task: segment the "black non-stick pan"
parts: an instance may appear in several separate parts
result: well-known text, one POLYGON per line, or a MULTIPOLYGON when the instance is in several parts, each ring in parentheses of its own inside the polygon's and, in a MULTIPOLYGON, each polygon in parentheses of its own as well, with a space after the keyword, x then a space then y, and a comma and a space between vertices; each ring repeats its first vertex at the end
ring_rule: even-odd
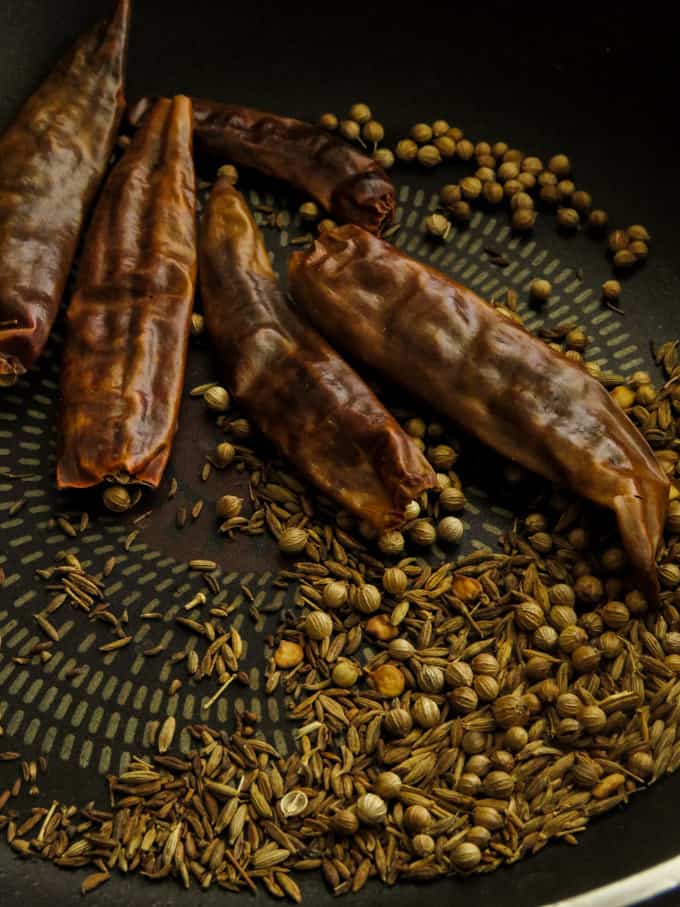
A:
MULTIPOLYGON (((680 336, 680 278, 677 243, 680 197, 672 88, 678 84, 678 59, 652 5, 560 6, 499 3, 341 6, 134 0, 127 95, 184 93, 230 101, 314 120, 325 109, 343 113, 353 101, 367 100, 395 142, 413 122, 444 117, 475 139, 503 140, 543 157, 562 150, 574 160, 577 178, 618 225, 643 222, 655 237, 649 262, 625 283, 624 315, 601 310, 596 289, 611 273, 601 247, 582 234, 565 240, 547 217, 528 241, 512 238, 502 219, 480 214, 450 242, 457 276, 484 294, 525 279, 523 270, 538 262, 560 285, 560 312, 546 312, 546 319, 577 316, 596 340, 598 358, 612 367, 653 369, 648 343, 680 336), (489 263, 484 247, 495 246, 513 264, 501 274, 489 263)), ((54 493, 55 402, 63 323, 59 320, 45 355, 23 383, 0 397, 0 471, 33 475, 25 480, 0 479, 0 561, 9 579, 0 590, 0 723, 6 728, 0 749, 17 749, 32 759, 46 752, 50 764, 38 797, 21 805, 104 798, 104 773, 118 770, 129 754, 147 749, 147 723, 173 707, 184 721, 199 720, 189 689, 169 706, 157 664, 124 653, 104 661, 87 638, 95 630, 83 621, 66 634, 62 658, 46 670, 12 662, 33 637, 31 611, 42 594, 33 571, 50 563, 65 539, 46 526, 50 512, 69 506, 54 493), (89 667, 77 684, 65 676, 71 658, 89 667), (21 491, 29 504, 13 517, 7 512, 21 491)), ((680 895, 671 891, 680 879, 680 777, 670 777, 636 796, 628 806, 594 822, 575 847, 553 844, 535 857, 487 876, 386 889, 370 882, 350 903, 414 906, 426 898, 455 905, 613 907, 660 896, 658 903, 679 904, 680 895)), ((271 541, 223 544, 208 520, 180 538, 163 488, 150 503, 154 515, 126 557, 122 592, 132 603, 157 597, 161 607, 176 603, 175 589, 190 584, 180 567, 191 556, 214 557, 223 568, 223 583, 234 598, 244 578, 254 590, 264 589, 279 561, 271 541)), ((0 8, 0 129, 75 35, 110 9, 109 0, 4 0, 0 8)), ((37 906, 75 901, 82 876, 36 861, 24 862, 0 841, 0 904, 37 906)), ((116 877, 89 898, 99 904, 159 905, 265 903, 267 895, 186 892, 169 881, 153 886, 139 878, 116 877)), ((422 239, 422 221, 441 183, 461 175, 453 166, 448 175, 403 167, 394 170, 403 227, 400 243, 415 255, 436 262, 439 253, 422 239)), ((222 476, 201 484, 198 474, 204 453, 214 442, 214 427, 187 402, 170 468, 186 501, 224 493, 222 476)), ((477 474, 468 477, 475 509, 466 538, 491 544, 505 521, 501 491, 477 474)), ((120 544, 130 527, 99 512, 91 530, 73 542, 82 557, 96 559, 120 544)), ((279 185, 255 179, 245 184, 251 202, 275 202, 295 212, 301 200, 279 185)), ((284 274, 289 238, 302 231, 294 216, 289 230, 266 233, 278 269, 284 274)), ((213 376, 209 352, 192 347, 187 386, 213 376)), ((308 903, 329 904, 332 898, 319 879, 302 880, 308 903)), ((257 666, 261 640, 246 617, 241 626, 250 643, 249 663, 257 666)), ((287 727, 273 725, 265 710, 264 730, 285 740, 287 727)), ((0 790, 15 769, 0 763, 0 790)), ((230 724, 227 707, 210 720, 230 724)), ((254 688, 241 695, 246 704, 259 696, 254 688)))

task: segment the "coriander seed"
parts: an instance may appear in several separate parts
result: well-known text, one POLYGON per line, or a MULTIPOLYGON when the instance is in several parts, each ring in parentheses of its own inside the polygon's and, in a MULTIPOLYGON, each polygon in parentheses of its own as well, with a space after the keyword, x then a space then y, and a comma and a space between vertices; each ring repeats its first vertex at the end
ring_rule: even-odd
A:
POLYGON ((441 163, 442 159, 440 152, 433 144, 425 144, 420 147, 417 152, 417 159, 420 164, 427 167, 434 167, 441 163))
POLYGON ((611 302, 615 302, 619 299, 621 292, 621 285, 619 281, 611 279, 606 281, 602 284, 602 296, 604 300, 611 302))
POLYGON ((387 807, 383 799, 376 794, 366 793, 358 798, 355 806, 357 818, 363 823, 369 825, 377 825, 382 823, 385 819, 387 815, 387 807))
POLYGON ((337 224, 334 220, 327 218, 323 218, 318 222, 317 227, 318 234, 322 234, 336 228, 337 224))
POLYGON ((500 165, 497 170, 497 177, 500 182, 504 182, 517 179, 520 171, 518 165, 512 161, 506 161, 500 165))
POLYGON ((367 614, 374 613, 380 608, 382 600, 380 591, 375 585, 369 584, 365 584, 356 591, 356 608, 361 612, 367 614))
POLYGON ((218 178, 224 178, 233 185, 237 183, 239 175, 237 169, 233 165, 227 164, 219 167, 217 173, 218 178))
POLYGON ((320 214, 320 210, 316 203, 309 201, 300 205, 298 212, 300 219, 304 221, 312 221, 317 220, 320 214))
POLYGON ((629 237, 626 230, 616 229, 609 234, 607 244, 609 251, 613 253, 626 249, 629 243, 629 237))
POLYGON ((448 131, 450 127, 448 121, 441 119, 432 122, 432 134, 436 137, 445 136, 448 131))
POLYGON ((495 180, 495 170, 487 166, 480 166, 475 172, 474 176, 483 184, 487 182, 495 180))
POLYGON ((377 775, 374 784, 374 792, 380 797, 386 800, 396 798, 399 794, 402 787, 402 781, 399 775, 392 771, 384 771, 377 775))
POLYGON ((568 176, 571 170, 571 164, 569 158, 563 154, 558 154, 551 157, 548 163, 548 169, 557 176, 563 178, 568 176))
POLYGON ((511 219, 512 228, 516 231, 521 232, 526 232, 534 228, 536 217, 535 213, 530 208, 520 208, 513 212, 511 219))
POLYGON ((331 819, 330 824, 332 831, 338 834, 347 836, 355 834, 359 828, 359 820, 354 812, 348 809, 339 810, 331 819))
POLYGON ((546 279, 542 278, 538 278, 533 280, 530 286, 530 295, 533 302, 537 304, 541 305, 547 302, 552 291, 552 284, 546 279))
POLYGON ((484 183, 482 193, 485 199, 489 204, 496 205, 501 203, 504 197, 504 193, 503 186, 499 183, 491 180, 484 183))
POLYGON ((243 504, 243 499, 237 496, 231 495, 223 495, 217 500, 216 507, 216 512, 219 519, 229 519, 234 517, 240 515, 243 504))
POLYGON ((574 190, 571 195, 571 203, 574 208, 581 213, 588 212, 592 205, 592 198, 590 194, 583 190, 574 190))
POLYGON ((379 148, 374 151, 373 158, 384 170, 388 170, 393 167, 395 160, 393 152, 387 148, 379 148))
POLYGON ((306 616, 303 627, 305 632, 309 638, 319 642, 327 638, 332 634, 333 625, 331 617, 323 611, 314 611, 306 616))
POLYGON ((340 122, 338 118, 334 113, 328 112, 321 115, 318 120, 318 124, 320 127, 329 131, 336 131, 340 122))
POLYGON ((558 208, 557 217, 558 226, 564 230, 571 231, 578 229, 580 222, 580 217, 578 213, 575 209, 567 207, 558 208))
POLYGON ((552 207, 557 205, 560 200, 560 195, 556 186, 551 184, 546 184, 541 187, 539 194, 539 198, 543 203, 552 207))
POLYGON ((531 197, 528 193, 519 191, 513 195, 510 202, 511 210, 515 211, 521 208, 533 209, 534 205, 533 199, 531 197))
POLYGON ((460 222, 468 222, 471 218, 472 213, 471 208, 468 202, 462 199, 450 206, 451 208, 451 212, 455 219, 460 222))
POLYGON ((278 541, 279 548, 281 552, 288 555, 301 553, 307 545, 308 537, 306 530, 297 527, 285 529, 280 535, 278 541))
POLYGON ((361 674, 361 669, 353 662, 346 659, 340 659, 334 666, 331 676, 334 685, 346 689, 352 688, 361 674))
POLYGON ((462 196, 468 200, 474 200, 480 196, 482 189, 482 182, 477 177, 471 176, 461 180, 460 185, 462 196))
POLYGON ((462 139, 457 142, 456 151, 457 155, 461 160, 466 161, 470 160, 474 154, 474 146, 468 139, 462 139))
POLYGON ((371 120, 372 114, 370 107, 366 104, 361 102, 357 102, 352 105, 349 110, 349 118, 359 124, 364 124, 371 120))
POLYGON ((104 505, 111 511, 118 513, 124 512, 131 508, 132 504, 132 498, 127 488, 120 485, 111 485, 105 488, 102 496, 104 505))
POLYGON ((441 214, 433 213, 426 218, 425 225, 428 234, 437 239, 445 240, 449 234, 451 229, 451 224, 449 220, 441 214))
POLYGON ((387 593, 401 597, 407 589, 408 583, 408 578, 404 571, 397 567, 386 568, 383 574, 382 581, 383 587, 387 593))
POLYGON ((402 139, 396 144, 395 153, 396 157, 403 161, 411 161, 415 159, 417 155, 418 149, 417 143, 410 139, 402 139))
POLYGON ((432 128, 427 123, 418 123, 411 128, 410 133, 411 138, 420 145, 424 145, 430 142, 433 136, 432 128))
POLYGON ((207 389, 203 395, 203 399, 206 406, 209 410, 216 412, 225 412, 229 409, 230 403, 230 397, 228 391, 223 387, 216 385, 207 389))
POLYGON ((347 584, 341 581, 332 581, 325 586, 322 595, 322 600, 325 607, 333 609, 341 607, 346 603, 348 595, 347 584))
POLYGON ((450 158, 456 155, 456 145, 453 139, 452 139, 447 136, 441 136, 433 139, 433 145, 439 152, 443 158, 450 158))
POLYGON ((629 248, 618 250, 614 255, 613 262, 615 268, 621 270, 629 270, 637 261, 636 257, 629 248))
POLYGON ((641 225, 632 225, 625 231, 630 241, 635 241, 639 240, 647 243, 650 241, 651 237, 649 233, 645 227, 641 225))
POLYGON ((436 538, 436 531, 433 525, 425 519, 418 519, 412 525, 409 531, 412 542, 417 545, 423 547, 428 547, 433 544, 436 538))
POLYGON ((384 137, 384 128, 382 124, 375 120, 368 120, 362 127, 361 133, 363 138, 368 142, 375 144, 379 143, 384 137))
POLYGON ((461 520, 453 516, 447 516, 440 520, 437 526, 437 539, 441 542, 447 544, 458 544, 462 540, 464 533, 464 526, 461 520))
POLYGON ((638 261, 642 261, 646 259, 648 255, 648 246, 643 240, 633 240, 628 247, 628 251, 633 254, 638 261))
POLYGON ((377 544, 380 551, 387 556, 398 556, 403 553, 405 546, 405 540, 403 534, 397 530, 387 530, 378 537, 377 544))
POLYGON ((360 127, 358 123, 353 120, 342 120, 339 127, 341 135, 346 139, 350 141, 356 141, 360 136, 360 127))
POLYGON ((215 455, 217 462, 220 467, 225 467, 231 464, 235 458, 236 452, 234 446, 229 442, 225 441, 220 443, 216 448, 215 455))
POLYGON ((459 185, 455 184, 447 184, 440 189, 439 196, 441 203, 446 206, 449 206, 461 200, 461 190, 459 185))

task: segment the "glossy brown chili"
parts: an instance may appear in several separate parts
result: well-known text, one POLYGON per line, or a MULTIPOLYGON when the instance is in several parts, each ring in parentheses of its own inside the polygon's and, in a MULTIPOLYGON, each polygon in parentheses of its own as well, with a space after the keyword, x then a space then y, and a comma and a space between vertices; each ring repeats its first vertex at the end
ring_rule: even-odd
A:
POLYGON ((192 125, 189 98, 159 99, 108 179, 89 228, 73 296, 67 314, 68 319, 61 374, 61 428, 57 475, 59 487, 87 487, 121 474, 153 487, 158 485, 167 461, 177 423, 184 374, 196 272, 195 215, 195 182, 191 147, 192 125))
POLYGON ((376 233, 393 218, 395 204, 394 188, 381 167, 372 159, 338 137, 306 122, 242 107, 194 99, 195 144, 197 154, 215 160, 218 164, 231 163, 255 169, 269 176, 289 182, 315 199, 338 220, 358 224, 376 233))
POLYGON ((41 354, 56 316, 76 250, 83 221, 107 167, 124 104, 123 89, 129 18, 129 0, 121 0, 110 23, 101 25, 83 35, 33 95, 24 104, 16 118, 0 138, 0 386, 13 384, 41 354))
POLYGON ((206 324, 224 370, 230 391, 258 426, 315 485, 344 508, 381 529, 403 522, 403 508, 419 493, 435 484, 435 474, 418 448, 349 365, 334 352, 314 329, 303 323, 284 300, 259 231, 244 200, 225 176, 215 184, 204 214, 199 244, 200 280, 206 324))
POLYGON ((663 528, 668 497, 668 483, 645 440, 596 379, 514 323, 501 316, 475 294, 434 269, 416 261, 358 227, 348 226, 322 234, 310 251, 293 254, 290 263, 291 290, 304 311, 330 341, 430 403, 491 447, 526 467, 616 512, 624 546, 646 592, 653 598, 659 593, 654 559, 663 528))

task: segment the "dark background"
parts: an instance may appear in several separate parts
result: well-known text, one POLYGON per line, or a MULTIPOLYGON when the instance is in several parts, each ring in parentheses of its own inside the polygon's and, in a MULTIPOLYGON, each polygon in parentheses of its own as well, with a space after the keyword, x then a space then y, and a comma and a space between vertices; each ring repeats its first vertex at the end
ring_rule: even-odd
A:
MULTIPOLYGON (((680 267, 677 255, 680 194, 680 163, 676 144, 679 72, 675 33, 664 6, 652 3, 589 4, 488 2, 476 5, 419 3, 381 5, 281 4, 135 0, 127 93, 131 101, 142 94, 187 92, 313 119, 326 109, 342 114, 354 100, 367 101, 387 128, 390 145, 414 122, 442 117, 463 128, 472 140, 502 140, 545 158, 562 150, 574 161, 576 183, 592 192, 596 205, 607 209, 615 226, 644 222, 654 237, 650 262, 627 286, 623 302, 629 325, 658 340, 680 335, 680 267)), ((592 825, 577 848, 551 847, 529 862, 466 882, 449 880, 426 889, 404 886, 391 892, 371 885, 361 894, 361 903, 415 904, 423 895, 451 899, 459 903, 539 905, 585 891, 680 853, 680 831, 675 820, 680 802, 680 779, 674 778, 643 794, 628 808, 592 825)), ((4 0, 0 6, 0 129, 77 32, 111 8, 108 0, 41 0, 4 0)), ((0 848, 0 903, 10 906, 28 897, 34 905, 75 900, 78 880, 47 865, 21 862, 4 846, 0 848)), ((187 904, 205 896, 206 903, 234 903, 224 892, 183 892, 171 884, 151 888, 137 880, 114 880, 89 900, 110 905, 125 897, 130 905, 187 904)), ((574 261, 588 260, 589 273, 601 281, 611 275, 601 249, 580 235, 571 241, 574 261)), ((417 173, 424 186, 433 187, 459 175, 453 167, 449 175, 417 173)), ((547 245, 560 242, 551 226, 542 227, 547 245)), ((306 896, 318 902, 322 889, 310 882, 306 896)), ((654 903, 679 904, 680 896, 670 895, 654 903)))

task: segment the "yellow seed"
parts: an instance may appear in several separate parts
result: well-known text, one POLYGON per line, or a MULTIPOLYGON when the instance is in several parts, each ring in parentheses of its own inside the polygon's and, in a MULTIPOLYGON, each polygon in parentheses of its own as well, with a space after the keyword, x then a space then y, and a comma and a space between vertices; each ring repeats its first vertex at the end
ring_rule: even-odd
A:
POLYGON ((384 614, 379 614, 369 618, 366 624, 366 632, 371 636, 382 641, 389 641, 395 638, 398 634, 398 630, 392 624, 388 616, 384 614))
POLYGON ((537 303, 545 303, 549 298, 552 291, 552 286, 550 282, 542 277, 537 279, 533 280, 530 286, 530 294, 533 301, 537 303))
POLYGON ((557 176, 563 178, 569 175, 571 168, 571 164, 569 158, 563 154, 557 154, 550 158, 548 165, 548 169, 557 176))
POLYGON ((433 134, 432 128, 427 123, 418 123, 413 126, 410 131, 410 135, 413 140, 419 144, 423 145, 431 141, 433 134))
POLYGON ((279 549, 286 554, 296 554, 301 552, 306 548, 308 537, 307 533, 304 529, 293 527, 283 531, 279 537, 278 541, 279 549))
POLYGON ((426 218, 425 224, 428 234, 436 238, 445 240, 450 232, 451 224, 449 220, 441 214, 433 213, 426 218))
POLYGON ((282 640, 279 645, 274 656, 274 660, 277 667, 284 669, 289 669, 297 666, 304 660, 304 652, 301 646, 294 642, 287 640, 282 640))
POLYGON ((376 144, 382 141, 384 137, 384 128, 382 124, 375 120, 369 120, 362 126, 362 137, 368 142, 376 144))
POLYGON ((456 144, 454 140, 447 136, 441 136, 433 139, 433 144, 440 153, 443 158, 450 158, 454 156, 456 152, 456 144))
POLYGON ((206 390, 203 395, 204 403, 209 410, 217 412, 225 412, 229 409, 230 403, 230 397, 228 391, 223 387, 215 385, 206 390))
POLYGON ((443 205, 449 206, 461 200, 461 190, 459 185, 455 184, 448 184, 443 186, 439 193, 440 200, 443 205))
POLYGON ((299 206, 298 213, 301 220, 308 221, 313 221, 319 218, 320 212, 319 208, 314 202, 308 201, 299 206))
POLYGON ((218 499, 216 507, 217 516, 222 519, 227 519, 240 515, 243 504, 243 499, 233 495, 224 495, 218 499))
POLYGON ((332 620, 329 615, 322 611, 313 611, 306 618, 304 624, 304 629, 309 638, 319 641, 327 638, 331 635, 333 627, 332 620))
POLYGON ((116 485, 111 485, 106 488, 103 493, 103 502, 108 509, 114 512, 123 512, 129 509, 132 505, 132 499, 128 490, 124 486, 116 485))
POLYGON ((418 151, 418 147, 415 141, 408 139, 402 139, 397 144, 395 151, 396 157, 404 161, 411 161, 416 158, 418 151))
POLYGON ((394 155, 392 151, 387 148, 378 148, 373 154, 373 158, 383 169, 388 170, 394 165, 394 155))
POLYGON ((366 104, 361 102, 357 102, 350 107, 349 114, 350 119, 360 124, 364 124, 371 120, 372 114, 370 107, 366 104))
POLYGON ((611 391, 611 396, 622 409, 627 409, 634 405, 635 399, 635 392, 630 388, 620 384, 611 391))
POLYGON ((217 171, 217 175, 219 178, 223 178, 233 185, 237 183, 239 175, 236 167, 230 164, 226 164, 221 166, 217 171))
POLYGON ((442 159, 440 152, 434 145, 426 144, 418 149, 417 156, 418 162, 427 167, 433 167, 441 163, 442 159))
POLYGON ((621 292, 621 285, 619 281, 613 279, 605 281, 602 285, 602 298, 608 301, 615 302, 619 299, 621 292))
POLYGON ((330 131, 334 131, 338 128, 339 122, 338 118, 335 114, 328 112, 323 114, 319 117, 318 124, 320 127, 330 131))
POLYGON ((360 137, 360 127, 358 123, 353 120, 343 120, 340 124, 340 132, 342 136, 350 141, 354 141, 360 137))
POLYGON ((396 665, 388 664, 384 664, 373 671, 368 673, 371 679, 376 692, 381 695, 390 698, 401 695, 405 687, 405 679, 403 673, 396 665))

